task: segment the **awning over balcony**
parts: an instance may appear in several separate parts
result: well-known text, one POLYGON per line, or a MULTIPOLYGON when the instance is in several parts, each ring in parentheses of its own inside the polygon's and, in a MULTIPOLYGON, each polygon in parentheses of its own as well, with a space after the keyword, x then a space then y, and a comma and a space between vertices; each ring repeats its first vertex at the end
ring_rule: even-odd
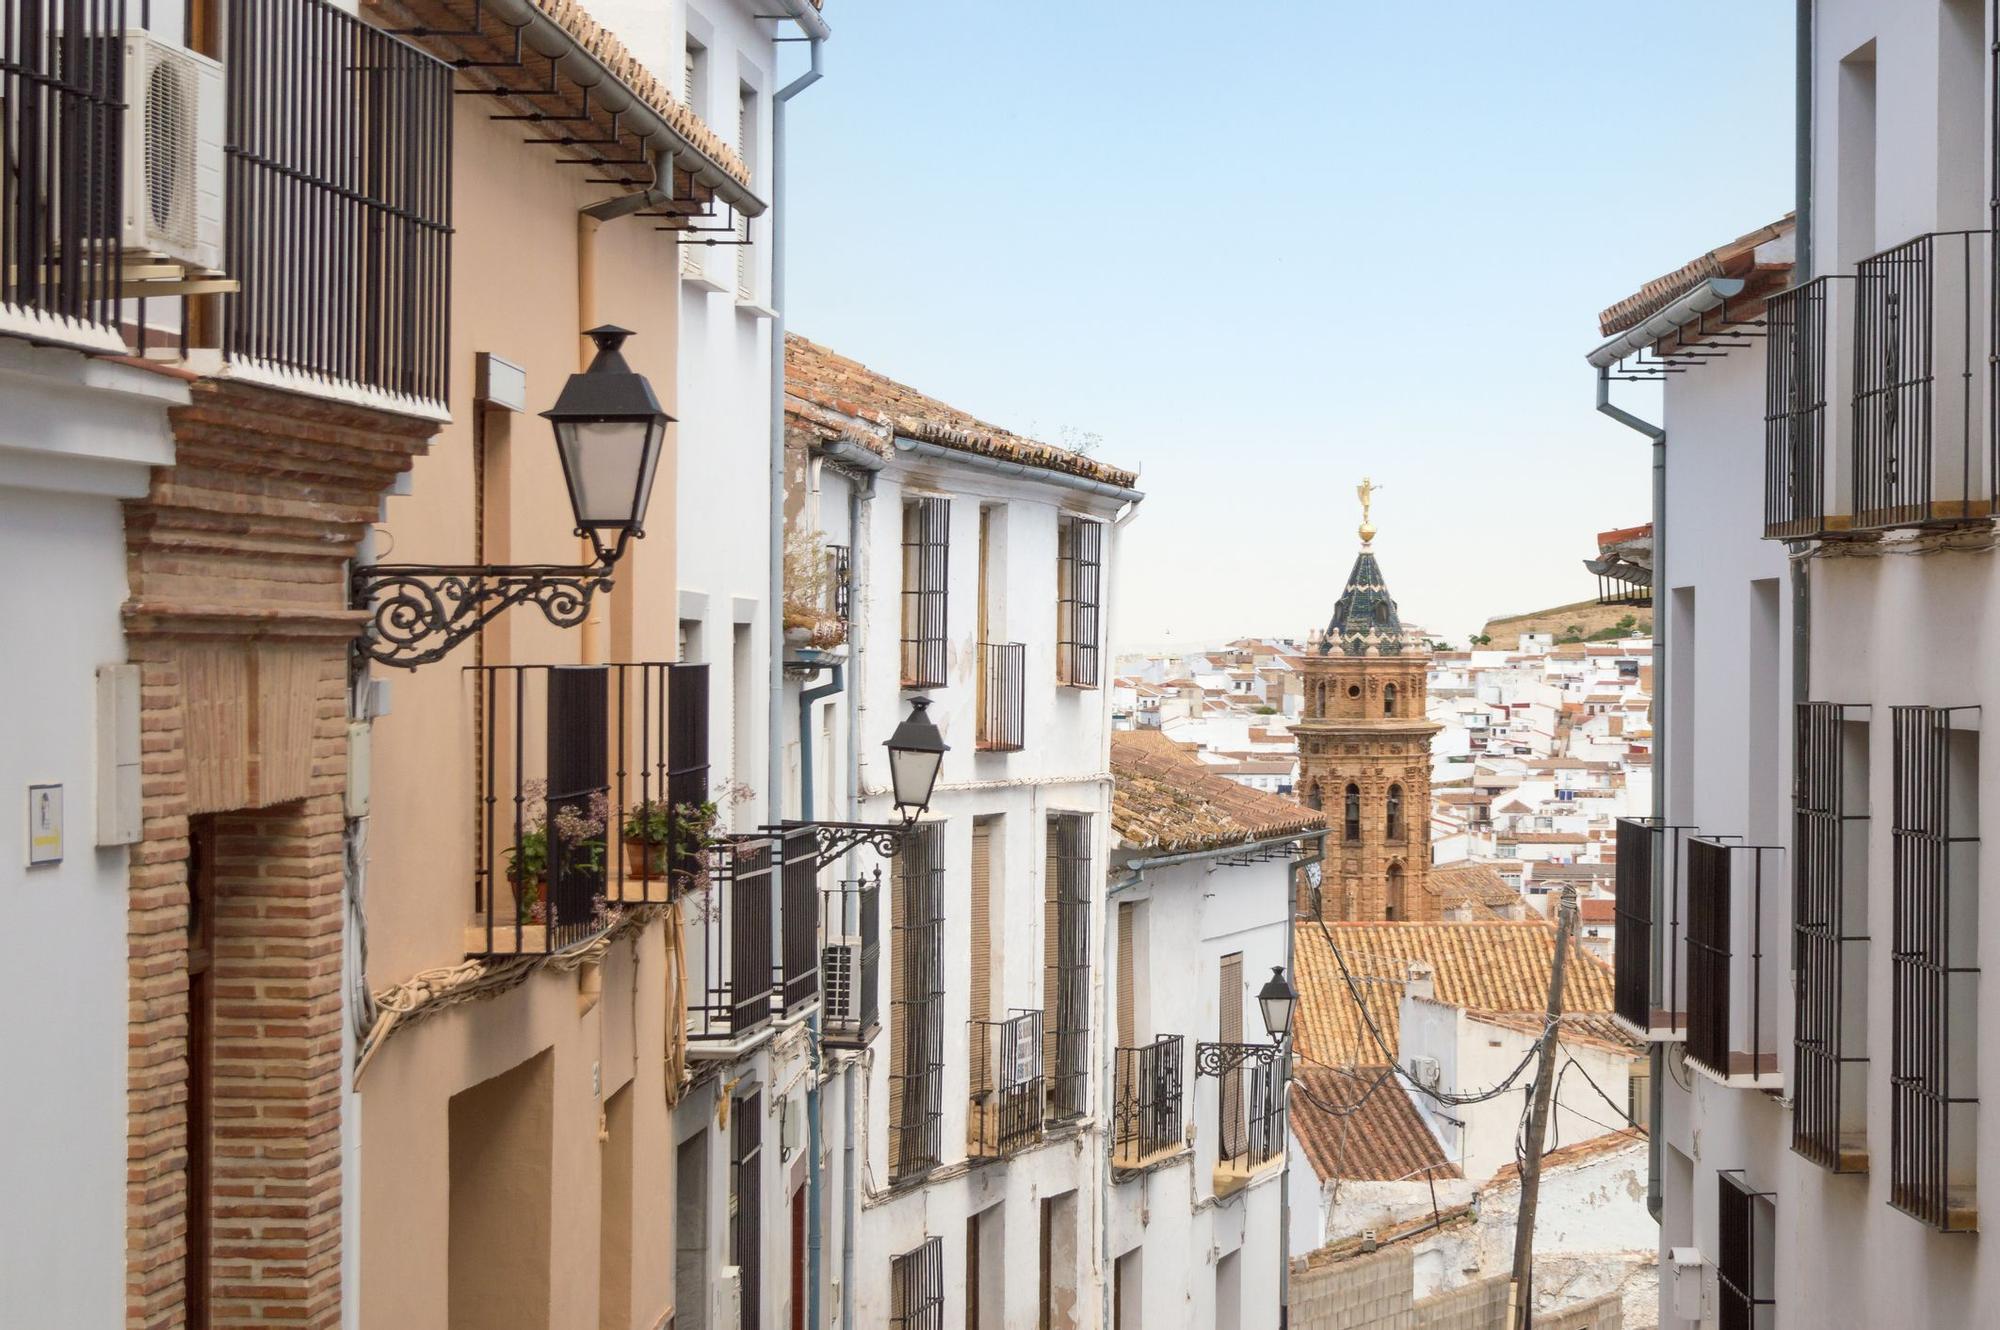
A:
POLYGON ((1648 525, 1598 533, 1598 557, 1584 560, 1584 567, 1599 579, 1599 603, 1609 605, 1620 604, 1640 606, 1652 604, 1653 559, 1653 527, 1648 525))

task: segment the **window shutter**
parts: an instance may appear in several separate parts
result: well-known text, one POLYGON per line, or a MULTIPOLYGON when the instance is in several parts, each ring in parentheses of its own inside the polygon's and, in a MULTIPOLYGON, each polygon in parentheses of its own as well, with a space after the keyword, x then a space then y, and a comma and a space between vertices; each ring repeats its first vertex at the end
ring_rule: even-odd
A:
POLYGON ((889 1062, 889 1166, 891 1179, 901 1176, 904 1164, 907 1129, 903 1088, 908 1072, 907 1047, 910 1035, 913 954, 911 922, 914 916, 914 897, 921 870, 911 871, 918 856, 907 851, 894 860, 893 878, 889 1062))
POLYGON ((971 891, 969 904, 971 941, 970 946, 970 1015, 973 1020, 989 1020, 994 1016, 991 994, 991 828, 990 821, 975 822, 973 830, 971 891))
POLYGON ((1059 518, 1058 549, 1057 659, 1059 683, 1091 689, 1099 686, 1100 577, 1102 524, 1070 514, 1059 518))
POLYGON ((1056 821, 1051 817, 1046 826, 1046 850, 1044 870, 1045 907, 1044 918, 1044 978, 1042 1000, 1044 1011, 1044 1065, 1050 1075, 1059 1078, 1064 1069, 1061 1060, 1061 898, 1062 868, 1056 821))
POLYGON ((1134 937, 1137 903, 1125 902, 1119 905, 1117 928, 1117 1037, 1120 1047, 1134 1047, 1137 1043, 1135 1020, 1135 948, 1134 937))
MULTIPOLYGON (((738 211, 735 215, 734 230, 737 259, 737 297, 741 302, 754 300, 754 268, 752 252, 749 242, 749 219, 738 211)), ((747 169, 754 160, 754 146, 749 139, 751 94, 739 93, 736 138, 739 156, 747 169)))
MULTIPOLYGON (((1243 1043, 1243 1005, 1244 1001, 1243 958, 1242 953, 1232 953, 1222 957, 1220 971, 1219 1041, 1225 1044, 1243 1043)), ((1239 1069, 1226 1074, 1222 1080, 1220 1100, 1222 1132, 1221 1151, 1226 1156, 1241 1153, 1246 1147, 1246 1131, 1244 1110, 1244 1072, 1239 1069)))
POLYGON ((948 557, 950 499, 935 496, 907 500, 904 509, 902 615, 902 684, 906 687, 941 687, 945 685, 948 557))
MULTIPOLYGON (((700 110, 695 106, 696 97, 697 65, 698 52, 696 47, 690 44, 685 47, 682 92, 684 104, 698 115, 700 110)), ((680 272, 684 275, 699 275, 701 271, 700 247, 687 241, 684 232, 679 242, 680 272)))

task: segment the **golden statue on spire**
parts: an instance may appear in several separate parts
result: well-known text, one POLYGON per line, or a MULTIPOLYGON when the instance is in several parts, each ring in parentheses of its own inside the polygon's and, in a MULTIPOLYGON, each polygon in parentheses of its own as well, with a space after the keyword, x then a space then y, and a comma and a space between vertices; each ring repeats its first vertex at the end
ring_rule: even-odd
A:
POLYGON ((1381 487, 1374 484, 1366 475, 1356 491, 1362 507, 1362 522, 1358 533, 1364 546, 1370 544, 1377 530, 1370 519, 1372 497, 1381 487))

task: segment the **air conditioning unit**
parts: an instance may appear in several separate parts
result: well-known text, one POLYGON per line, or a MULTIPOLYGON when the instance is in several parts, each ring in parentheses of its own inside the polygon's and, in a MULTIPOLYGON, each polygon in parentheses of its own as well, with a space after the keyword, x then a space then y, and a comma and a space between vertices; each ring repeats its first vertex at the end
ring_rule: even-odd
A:
POLYGON ((126 252, 171 259, 205 271, 219 271, 224 258, 224 137, 225 87, 222 67, 217 61, 162 41, 139 29, 124 35, 126 113, 124 118, 122 246, 126 252))
POLYGON ((1441 1079, 1441 1069, 1439 1061, 1435 1058, 1427 1056, 1415 1056, 1410 1059, 1410 1073, 1413 1080, 1419 1085, 1427 1089, 1437 1090, 1441 1079))
POLYGON ((861 1033, 861 996, 860 987, 862 939, 854 936, 838 936, 823 945, 821 959, 822 1028, 827 1035, 858 1037, 861 1033))

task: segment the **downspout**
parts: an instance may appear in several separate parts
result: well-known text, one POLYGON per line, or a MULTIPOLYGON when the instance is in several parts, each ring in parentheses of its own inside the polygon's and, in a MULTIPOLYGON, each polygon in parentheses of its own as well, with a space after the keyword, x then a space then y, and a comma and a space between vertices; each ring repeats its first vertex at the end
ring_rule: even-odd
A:
MULTIPOLYGON (((1616 407, 1609 400, 1610 366, 1598 367, 1596 408, 1599 412, 1650 438, 1652 446, 1652 496, 1654 616, 1653 764, 1652 815, 1657 826, 1665 823, 1666 795, 1667 646, 1671 591, 1667 579, 1667 542, 1666 429, 1616 407)), ((1663 1121, 1664 1045, 1654 1041, 1649 1050, 1648 1192, 1647 1209, 1657 1224, 1663 1211, 1661 1145, 1663 1121)), ((1660 915, 1664 894, 1654 892, 1652 932, 1656 940, 1665 936, 1660 915)))
MULTIPOLYGON (((849 478, 849 655, 854 664, 857 686, 844 692, 848 769, 846 817, 851 821, 861 821, 860 728, 862 706, 857 683, 865 677, 862 662, 866 599, 866 570, 862 559, 868 544, 863 540, 864 507, 874 494, 874 474, 871 470, 849 478)), ((858 1191, 856 1162, 858 1101, 856 1087, 862 1061, 850 1058, 843 1067, 843 1230, 840 1327, 845 1330, 852 1326, 856 1252, 855 1228, 858 1215, 858 1191)))
MULTIPOLYGON (((770 303, 772 308, 769 389, 768 561, 769 573, 766 610, 769 635, 769 700, 767 720, 767 816, 774 822, 782 819, 782 733, 784 677, 783 599, 785 520, 784 376, 786 285, 787 176, 786 131, 788 102, 820 79, 826 26, 809 0, 780 0, 788 14, 807 33, 810 46, 810 68, 774 94, 772 105, 772 175, 770 217, 771 282, 770 303)), ((815 1066, 808 1084, 808 1233, 807 1325, 821 1326, 822 1225, 821 1220, 821 1103, 817 1069, 820 1033, 817 1011, 808 1021, 815 1066)), ((809 791, 809 765, 802 768, 801 795, 809 791)))
MULTIPOLYGON (((1813 69, 1813 0, 1797 0, 1795 187, 1794 284, 1811 280, 1814 274, 1813 231, 1814 210, 1813 129, 1814 84, 1813 69)), ((1792 701, 1795 706, 1810 700, 1811 581, 1806 542, 1790 545, 1792 589, 1792 701)))
POLYGON ((835 662, 830 665, 831 679, 824 685, 802 689, 799 701, 799 716, 801 751, 801 786, 800 819, 809 823, 814 820, 815 798, 813 775, 813 745, 811 719, 813 706, 817 702, 844 692, 844 663, 835 662))
MULTIPOLYGON (((1288 1047, 1285 1057, 1285 1073, 1281 1081, 1283 1089, 1280 1105, 1280 1144, 1286 1155, 1280 1174, 1279 1292, 1280 1296, 1279 1329, 1286 1330, 1289 1325, 1290 1243, 1291 1225, 1289 1130, 1289 1103, 1292 1087, 1291 1051, 1288 1047)), ((1311 857, 1298 860, 1292 864, 1288 892, 1285 937, 1287 977, 1296 991, 1295 948, 1297 904, 1306 869, 1324 862, 1326 833, 1323 829, 1313 840, 1314 848, 1311 857)))

